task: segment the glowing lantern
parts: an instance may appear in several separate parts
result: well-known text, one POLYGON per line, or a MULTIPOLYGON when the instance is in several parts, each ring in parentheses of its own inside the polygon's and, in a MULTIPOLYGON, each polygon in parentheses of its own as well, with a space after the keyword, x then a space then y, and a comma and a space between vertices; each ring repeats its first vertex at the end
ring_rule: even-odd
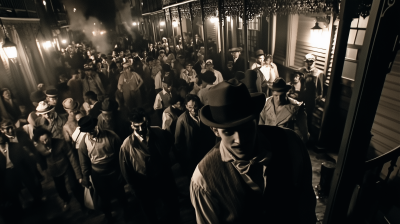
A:
POLYGON ((17 51, 16 46, 13 42, 12 43, 8 37, 6 37, 4 43, 2 47, 6 54, 9 59, 13 59, 17 58, 17 51))

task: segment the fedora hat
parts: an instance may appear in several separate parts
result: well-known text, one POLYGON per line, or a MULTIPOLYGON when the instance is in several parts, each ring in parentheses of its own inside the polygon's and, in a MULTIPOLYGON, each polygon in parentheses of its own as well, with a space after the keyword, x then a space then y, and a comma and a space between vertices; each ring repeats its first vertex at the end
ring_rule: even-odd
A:
POLYGON ((30 98, 31 102, 38 102, 46 100, 46 94, 43 93, 43 91, 38 90, 34 92, 30 95, 30 98))
POLYGON ((200 79, 205 82, 211 84, 212 84, 216 81, 216 77, 214 73, 215 72, 210 71, 206 71, 206 72, 199 74, 199 79, 200 79))
POLYGON ((118 106, 117 102, 113 101, 108 98, 106 98, 102 103, 102 107, 101 109, 102 113, 110 113, 115 111, 118 107, 118 106))
POLYGON ((247 88, 250 93, 256 93, 258 92, 257 87, 257 83, 256 85, 257 79, 257 72, 249 69, 243 74, 245 74, 243 79, 239 81, 241 81, 244 85, 245 84, 247 88))
POLYGON ((52 97, 50 98, 54 97, 57 97, 58 93, 58 90, 56 89, 49 89, 48 91, 47 89, 45 93, 47 97, 52 97))
POLYGON ((45 101, 40 101, 36 109, 36 114, 45 114, 50 112, 54 110, 55 108, 55 107, 50 105, 45 101))
POLYGON ((234 48, 229 49, 229 52, 241 52, 242 50, 242 49, 238 47, 234 47, 234 48))
POLYGON ((266 98, 263 93, 254 93, 250 94, 245 85, 236 79, 230 79, 230 80, 222 82, 210 89, 209 93, 207 94, 213 97, 209 97, 208 105, 201 108, 200 113, 200 118, 203 123, 210 127, 223 128, 235 127, 257 118, 264 106, 266 98))
POLYGON ((90 116, 83 116, 78 122, 79 127, 81 132, 89 132, 93 130, 97 125, 98 120, 97 119, 90 116))
POLYGON ((206 65, 213 65, 213 60, 212 59, 208 59, 207 61, 206 59, 206 65))
POLYGON ((257 57, 261 55, 265 55, 264 51, 261 49, 260 49, 256 51, 255 54, 257 57))
POLYGON ((64 109, 67 110, 67 109, 71 110, 75 110, 79 108, 79 102, 75 101, 71 98, 68 98, 64 100, 62 104, 64 109))
POLYGON ((286 84, 285 80, 284 79, 279 77, 278 79, 277 77, 273 83, 271 90, 273 91, 282 92, 286 92, 290 90, 291 88, 291 86, 286 84))

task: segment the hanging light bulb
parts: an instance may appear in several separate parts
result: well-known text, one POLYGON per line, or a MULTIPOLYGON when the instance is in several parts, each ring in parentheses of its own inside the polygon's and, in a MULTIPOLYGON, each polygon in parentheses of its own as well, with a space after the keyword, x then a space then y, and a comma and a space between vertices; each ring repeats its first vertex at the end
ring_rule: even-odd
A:
POLYGON ((172 23, 173 27, 177 27, 178 25, 178 23, 174 20, 172 23))
POLYGON ((135 26, 138 24, 135 22, 134 21, 132 25, 135 26))
POLYGON ((17 58, 17 53, 16 44, 12 43, 8 37, 6 37, 4 43, 2 47, 6 54, 9 59, 13 59, 17 58))
POLYGON ((43 0, 43 5, 46 6, 46 2, 47 1, 43 0))
POLYGON ((64 39, 65 40, 62 40, 63 45, 64 44, 68 42, 64 39))
POLYGON ((213 23, 214 23, 218 22, 218 18, 216 17, 212 17, 211 19, 210 17, 210 22, 213 23))
POLYGON ((165 24, 164 20, 163 22, 162 20, 160 23, 161 26, 164 26, 165 24))
POLYGON ((52 46, 51 41, 45 41, 43 44, 44 49, 48 50, 46 49, 48 49, 52 46))

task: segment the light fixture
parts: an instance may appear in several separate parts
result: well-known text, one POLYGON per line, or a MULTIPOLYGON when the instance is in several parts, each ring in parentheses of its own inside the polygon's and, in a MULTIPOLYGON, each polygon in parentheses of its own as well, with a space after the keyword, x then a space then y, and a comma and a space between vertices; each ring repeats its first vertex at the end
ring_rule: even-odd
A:
POLYGON ((4 50, 8 58, 12 60, 14 63, 13 59, 16 59, 18 55, 17 53, 16 44, 10 41, 10 40, 7 36, 7 34, 4 26, 1 19, 0 18, 0 22, 4 32, 4 38, 5 36, 4 42, 2 46, 3 50, 4 50))
POLYGON ((96 25, 96 23, 93 24, 96 25))
POLYGON ((63 45, 64 44, 68 42, 66 40, 62 40, 63 45))
POLYGON ((210 17, 210 22, 213 23, 214 23, 218 22, 218 18, 216 17, 212 17, 211 19, 210 17))
POLYGON ((163 22, 162 20, 160 23, 160 26, 164 26, 165 24, 164 20, 163 22))
POLYGON ((75 9, 74 7, 73 12, 76 12, 76 8, 75 9))
POLYGON ((13 59, 17 58, 17 53, 16 44, 15 44, 12 42, 10 40, 7 36, 4 41, 4 43, 2 47, 6 54, 9 59, 13 59))
POLYGON ((102 31, 99 33, 102 35, 105 33, 102 31))
POLYGON ((50 41, 45 41, 43 44, 44 49, 47 49, 45 50, 49 49, 52 45, 50 41))
POLYGON ((178 23, 174 20, 172 23, 173 27, 177 27, 178 25, 178 23))
POLYGON ((135 22, 133 22, 132 25, 135 26, 138 24, 135 22))
POLYGON ((46 2, 47 1, 43 0, 43 5, 46 6, 46 2))
POLYGON ((227 22, 231 22, 231 17, 229 16, 227 16, 227 22))
POLYGON ((311 28, 311 33, 317 35, 323 34, 322 33, 322 29, 320 26, 319 28, 318 21, 316 20, 315 26, 311 28))

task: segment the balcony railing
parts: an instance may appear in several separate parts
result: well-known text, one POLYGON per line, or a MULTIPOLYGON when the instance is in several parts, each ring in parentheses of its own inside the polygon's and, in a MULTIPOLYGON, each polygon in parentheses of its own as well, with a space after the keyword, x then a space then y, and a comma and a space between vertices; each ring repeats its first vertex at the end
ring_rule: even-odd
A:
POLYGON ((31 18, 38 18, 36 7, 34 0, 0 0, 0 16, 5 17, 12 17, 31 18))

